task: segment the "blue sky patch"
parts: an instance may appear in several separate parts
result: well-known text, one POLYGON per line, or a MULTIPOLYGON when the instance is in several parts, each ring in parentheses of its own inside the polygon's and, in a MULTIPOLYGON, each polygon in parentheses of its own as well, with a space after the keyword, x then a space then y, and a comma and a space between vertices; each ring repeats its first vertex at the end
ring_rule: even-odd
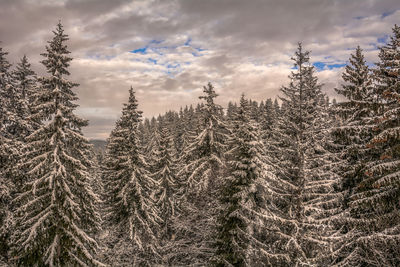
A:
POLYGON ((159 44, 163 42, 163 40, 159 40, 153 39, 155 40, 152 40, 145 46, 144 47, 129 51, 132 53, 141 54, 145 54, 147 53, 147 49, 151 46, 149 45, 155 44, 159 44))
POLYGON ((339 64, 330 64, 328 65, 328 69, 339 68, 341 68, 347 65, 343 63, 339 64))
POLYGON ((329 69, 330 70, 336 68, 340 68, 345 66, 347 65, 343 63, 333 64, 327 64, 323 62, 314 62, 313 65, 317 70, 317 71, 321 71, 325 69, 329 69))
POLYGON ((144 47, 130 51, 131 53, 146 54, 146 51, 148 47, 146 47, 148 46, 144 47))
POLYGON ((316 69, 317 67, 317 70, 323 70, 326 65, 325 63, 321 62, 314 62, 313 65, 316 69))

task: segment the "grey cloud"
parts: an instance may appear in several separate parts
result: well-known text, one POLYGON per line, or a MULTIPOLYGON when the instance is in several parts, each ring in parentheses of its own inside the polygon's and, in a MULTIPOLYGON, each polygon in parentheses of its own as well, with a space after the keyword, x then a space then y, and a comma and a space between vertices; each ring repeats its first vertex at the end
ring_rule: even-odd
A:
POLYGON ((111 0, 113 1, 107 0, 69 0, 65 3, 64 7, 74 12, 78 19, 96 17, 111 12, 122 5, 132 2, 129 0, 111 0))
MULTIPOLYGON (((39 63, 46 43, 52 36, 51 32, 60 18, 70 39, 68 45, 75 59, 72 63, 70 79, 81 84, 77 91, 80 101, 80 114, 90 119, 90 126, 84 132, 90 137, 104 137, 112 128, 128 95, 128 90, 131 84, 137 92, 141 109, 147 117, 184 105, 197 102, 202 86, 209 81, 213 81, 220 96, 221 105, 238 98, 243 91, 251 98, 259 100, 276 96, 281 85, 288 82, 287 77, 291 64, 290 58, 294 51, 297 41, 303 41, 305 49, 312 49, 312 61, 345 62, 355 46, 359 44, 365 49, 367 60, 377 61, 376 43, 378 38, 391 33, 391 28, 400 18, 400 7, 397 0, 350 1, 346 0, 284 0, 280 1, 266 0, 176 0, 172 1, 148 0, 67 0, 63 1, 19 0, 1 0, 0 5, 0 45, 10 52, 9 60, 15 63, 26 53, 37 73, 44 74, 44 69, 39 63), (165 46, 160 55, 153 51, 149 54, 133 56, 126 52, 148 45, 151 40, 163 40, 159 47, 165 46), (182 62, 182 67, 176 73, 168 74, 165 64, 182 62), (154 57, 159 63, 146 62, 147 57, 154 57), (188 45, 183 45, 189 37, 193 41, 188 45), (381 14, 399 10, 385 17, 381 14), (207 49, 200 53, 196 48, 207 49), (193 57, 193 53, 201 56, 193 57)), ((332 89, 340 83, 340 69, 317 73, 329 96, 334 96, 332 89)))

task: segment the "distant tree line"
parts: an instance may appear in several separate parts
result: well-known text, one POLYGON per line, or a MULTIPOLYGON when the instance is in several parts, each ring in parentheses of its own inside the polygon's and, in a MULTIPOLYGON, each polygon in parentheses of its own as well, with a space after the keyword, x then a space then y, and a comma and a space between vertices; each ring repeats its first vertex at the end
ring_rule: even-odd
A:
POLYGON ((330 101, 323 92, 310 59, 310 54, 300 43, 292 59, 294 66, 287 86, 281 87, 279 99, 268 99, 259 103, 242 95, 237 103, 230 102, 226 111, 216 102, 218 96, 211 82, 204 86, 200 104, 168 112, 155 118, 143 120, 133 88, 129 89, 129 98, 108 139, 105 153, 96 155, 81 129, 89 123, 75 114, 77 96, 73 89, 79 85, 68 79, 71 58, 66 43, 68 38, 59 22, 52 38, 45 47, 42 63, 48 73, 44 76, 35 75, 25 55, 13 70, 6 58, 7 54, 0 47, 0 265, 11 266, 400 266, 400 27, 395 25, 390 39, 379 51, 379 61, 372 67, 367 64, 360 46, 352 53, 342 76, 342 87, 335 89, 344 101, 330 101))

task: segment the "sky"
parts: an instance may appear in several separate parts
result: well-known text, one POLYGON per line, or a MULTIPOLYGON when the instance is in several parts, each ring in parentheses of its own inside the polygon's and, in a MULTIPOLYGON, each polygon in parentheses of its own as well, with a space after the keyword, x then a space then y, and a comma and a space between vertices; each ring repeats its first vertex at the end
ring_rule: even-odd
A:
POLYGON ((0 46, 9 53, 8 60, 15 65, 23 55, 27 55, 35 71, 40 75, 45 75, 44 68, 40 63, 46 44, 53 36, 52 32, 60 19, 70 39, 67 43, 72 57, 69 79, 80 84, 76 91, 79 98, 77 114, 89 120, 89 126, 84 129, 84 135, 90 139, 106 139, 121 114, 122 104, 127 102, 130 85, 134 88, 139 104, 139 108, 147 118, 172 110, 178 110, 182 106, 198 103, 204 85, 212 81, 219 96, 215 101, 225 107, 229 101, 237 101, 243 92, 249 98, 260 101, 269 98, 276 98, 279 94, 279 88, 289 82, 288 76, 293 66, 291 59, 300 41, 306 50, 311 50, 311 61, 316 68, 319 81, 324 84, 323 90, 328 96, 337 98, 333 89, 342 83, 341 75, 350 55, 359 44, 363 50, 370 65, 378 61, 378 48, 387 42, 395 23, 400 23, 400 0, 394 0, 134 0, 0 0, 0 46))

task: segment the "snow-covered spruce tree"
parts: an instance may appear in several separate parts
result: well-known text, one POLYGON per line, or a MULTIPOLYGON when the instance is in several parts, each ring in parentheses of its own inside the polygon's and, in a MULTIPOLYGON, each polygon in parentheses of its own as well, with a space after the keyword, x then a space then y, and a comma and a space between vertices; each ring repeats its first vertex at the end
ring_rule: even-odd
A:
POLYGON ((222 186, 219 195, 221 206, 217 222, 218 222, 215 255, 213 259, 214 266, 251 266, 255 261, 259 253, 262 254, 259 245, 260 242, 253 235, 253 229, 261 225, 255 225, 259 220, 255 219, 258 210, 256 198, 256 183, 266 179, 263 177, 267 174, 266 161, 263 155, 265 150, 261 140, 258 124, 251 117, 251 108, 248 101, 242 95, 239 106, 232 116, 231 127, 231 133, 227 142, 229 149, 226 154, 228 169, 222 186))
MULTIPOLYGON (((7 179, 5 183, 8 187, 9 200, 13 199, 26 180, 26 172, 28 171, 17 164, 23 157, 22 153, 26 137, 34 130, 38 128, 38 124, 32 120, 31 115, 30 106, 33 102, 32 96, 35 92, 36 88, 36 78, 34 73, 31 69, 26 57, 24 56, 21 61, 11 73, 7 73, 7 67, 11 67, 5 60, 3 56, 1 60, 5 71, 3 72, 5 80, 7 80, 7 86, 3 88, 2 93, 5 97, 2 104, 5 109, 5 120, 3 121, 2 134, 3 137, 1 142, 3 147, 1 165, 2 167, 3 179, 7 179)), ((1 223, 3 225, 2 236, 4 238, 8 236, 4 228, 11 228, 10 222, 13 221, 8 217, 7 222, 1 223)), ((8 247, 3 238, 1 248, 8 247)), ((12 215, 9 211, 3 214, 12 215)), ((9 210, 12 209, 9 201, 9 210)))
POLYGON ((124 105, 121 116, 109 138, 104 162, 103 179, 107 205, 109 206, 106 217, 109 233, 108 240, 111 250, 107 255, 107 260, 111 265, 134 266, 140 265, 149 266, 159 262, 159 258, 157 234, 161 220, 158 214, 158 210, 152 197, 157 188, 157 182, 151 178, 147 170, 147 164, 140 145, 138 127, 141 120, 141 111, 137 110, 138 104, 132 88, 130 88, 128 103, 124 105))
POLYGON ((9 97, 9 89, 12 85, 10 70, 11 65, 6 58, 8 52, 4 52, 2 47, 0 47, 0 131, 1 135, 6 136, 6 132, 5 131, 8 124, 7 119, 8 121, 8 109, 10 104, 9 97))
POLYGON ((372 139, 374 118, 377 114, 379 105, 377 96, 372 81, 371 71, 365 62, 361 47, 357 47, 355 53, 350 56, 349 63, 346 67, 342 77, 345 83, 340 89, 336 89, 337 93, 345 97, 345 100, 334 105, 333 109, 339 120, 339 125, 335 125, 331 130, 338 155, 338 160, 333 168, 336 173, 340 176, 341 181, 340 185, 337 189, 338 193, 338 211, 332 218, 332 222, 339 231, 334 237, 334 244, 332 256, 332 260, 337 263, 348 264, 355 265, 358 260, 354 253, 359 249, 357 240, 359 233, 358 228, 352 221, 349 206, 350 201, 359 184, 366 178, 365 171, 365 167, 368 161, 371 157, 371 149, 365 145, 372 139))
POLYGON ((254 101, 250 99, 249 98, 250 115, 251 119, 257 122, 261 122, 260 121, 262 117, 262 113, 260 109, 257 101, 254 101))
POLYGON ((60 22, 54 32, 54 36, 46 48, 46 53, 42 54, 45 58, 42 62, 50 76, 41 78, 41 90, 43 102, 41 103, 46 109, 49 120, 27 138, 25 160, 21 164, 22 168, 29 167, 29 180, 25 185, 22 192, 14 201, 17 206, 15 214, 16 224, 13 235, 12 247, 14 264, 34 266, 103 265, 94 258, 98 244, 94 237, 99 229, 99 216, 95 208, 97 197, 91 190, 89 172, 91 165, 89 158, 90 146, 83 136, 80 129, 88 123, 76 116, 73 112, 77 105, 72 102, 78 99, 71 89, 78 85, 67 80, 66 76, 70 74, 67 69, 72 58, 68 56, 69 52, 65 43, 68 39, 60 22))
POLYGON ((399 184, 400 176, 400 71, 400 26, 394 25, 393 34, 388 44, 380 48, 379 59, 374 75, 378 95, 383 99, 383 108, 382 113, 375 125, 373 138, 368 145, 373 152, 373 156, 366 165, 365 172, 367 177, 358 184, 356 192, 352 197, 350 204, 350 213, 358 228, 361 233, 357 240, 357 247, 348 258, 347 262, 352 265, 361 266, 400 266, 400 214, 399 210, 400 188, 399 184))
POLYGON ((222 182, 225 167, 223 154, 226 150, 224 142, 227 138, 227 128, 223 120, 222 107, 215 103, 214 100, 217 96, 210 82, 203 90, 204 95, 199 97, 207 102, 203 105, 198 105, 199 125, 200 132, 184 150, 180 158, 180 162, 187 162, 180 170, 178 174, 179 179, 185 184, 185 197, 180 206, 182 211, 174 221, 174 227, 177 233, 176 236, 176 256, 172 259, 172 263, 178 265, 198 264, 202 265, 207 264, 214 251, 214 247, 216 216, 218 213, 218 198, 217 194, 222 182))
POLYGON ((8 260, 9 240, 8 240, 10 232, 12 220, 11 204, 11 197, 13 189, 12 178, 11 180, 10 174, 7 167, 10 163, 10 155, 14 155, 17 154, 13 145, 11 141, 0 134, 0 200, 0 266, 6 266, 6 263, 8 260))
POLYGON ((226 120, 229 121, 233 121, 235 112, 237 111, 237 104, 230 101, 228 104, 226 115, 226 120))
POLYGON ((195 192, 201 192, 205 190, 217 188, 221 181, 218 179, 218 175, 223 169, 224 164, 222 159, 225 149, 224 140, 226 140, 227 128, 223 120, 222 111, 222 107, 214 103, 214 99, 218 96, 215 92, 211 82, 206 86, 205 86, 203 91, 205 95, 199 97, 207 102, 201 108, 200 124, 201 131, 194 141, 187 147, 183 153, 182 158, 187 157, 192 158, 194 154, 196 158, 183 169, 180 173, 186 177, 188 188, 197 190, 195 192))
POLYGON ((13 104, 15 112, 18 117, 20 122, 18 126, 19 130, 18 131, 19 133, 18 138, 22 140, 27 136, 34 130, 38 129, 40 122, 39 122, 33 118, 34 109, 38 109, 35 106, 35 97, 38 93, 37 78, 35 72, 31 69, 31 65, 28 61, 27 57, 24 55, 20 62, 16 65, 16 69, 12 72, 15 90, 14 102, 13 104))
POLYGON ((263 106, 263 108, 260 112, 260 125, 262 133, 262 139, 266 144, 268 141, 272 136, 272 131, 273 133, 275 126, 276 128, 276 123, 278 114, 277 113, 273 103, 271 99, 269 97, 269 100, 268 98, 263 106))
POLYGON ((15 167, 19 157, 19 149, 21 145, 9 132, 11 122, 16 116, 12 113, 10 97, 10 93, 13 89, 13 84, 12 77, 10 70, 11 65, 6 58, 7 53, 0 46, 0 185, 1 189, 0 220, 0 261, 7 261, 9 245, 8 240, 10 232, 11 212, 11 204, 10 206, 11 195, 14 190, 13 182, 15 167))
POLYGON ((180 120, 179 113, 178 113, 174 111, 168 111, 164 116, 163 121, 165 126, 166 126, 170 133, 173 139, 174 145, 176 150, 179 151, 182 149, 182 137, 181 139, 184 130, 181 126, 180 124, 180 120))
POLYGON ((325 98, 317 79, 314 74, 314 69, 309 62, 309 52, 304 52, 300 43, 293 59, 295 63, 295 69, 289 77, 291 81, 288 87, 281 87, 282 114, 278 123, 274 147, 270 148, 276 176, 267 180, 269 198, 267 203, 268 213, 265 217, 266 235, 265 239, 269 254, 266 261, 273 265, 285 265, 296 266, 317 264, 329 245, 321 238, 326 232, 324 218, 330 202, 334 196, 333 191, 334 180, 326 167, 329 163, 329 154, 325 147, 325 137, 324 130, 326 121, 324 108, 325 98))
MULTIPOLYGON (((41 121, 34 117, 34 113, 39 112, 39 107, 36 107, 35 95, 38 95, 38 90, 36 74, 31 68, 31 66, 26 56, 24 56, 12 72, 12 90, 9 91, 9 102, 10 104, 8 110, 10 115, 7 131, 13 139, 16 147, 16 151, 22 151, 26 141, 26 137, 32 133, 32 132, 40 127, 41 121)), ((26 177, 27 170, 22 168, 16 164, 13 171, 13 182, 15 189, 14 195, 20 189, 27 178, 26 177)), ((17 156, 16 160, 24 160, 22 154, 17 156)))
MULTIPOLYGON (((196 119, 195 112, 191 104, 190 107, 186 106, 183 112, 183 116, 180 119, 180 125, 183 129, 182 135, 180 136, 181 140, 180 142, 181 144, 180 150, 178 152, 178 157, 182 152, 182 151, 190 145, 196 136, 196 119)), ((187 162, 180 162, 181 164, 186 165, 187 162)))
POLYGON ((147 170, 151 173, 152 173, 156 172, 159 168, 160 163, 159 162, 159 151, 161 136, 159 122, 160 119, 161 121, 161 117, 160 115, 158 120, 157 120, 153 117, 151 120, 151 126, 147 146, 145 148, 145 156, 147 160, 147 166, 148 164, 147 170))
POLYGON ((174 238, 175 234, 173 231, 172 223, 177 211, 177 194, 180 189, 180 184, 176 177, 177 169, 177 154, 173 137, 163 121, 159 119, 159 133, 160 139, 158 143, 159 144, 157 152, 155 156, 156 161, 158 162, 156 170, 152 174, 152 178, 159 182, 159 188, 155 195, 156 204, 159 210, 159 216, 162 220, 160 224, 159 240, 162 248, 163 260, 165 264, 170 264, 169 259, 171 252, 174 248, 174 238))

